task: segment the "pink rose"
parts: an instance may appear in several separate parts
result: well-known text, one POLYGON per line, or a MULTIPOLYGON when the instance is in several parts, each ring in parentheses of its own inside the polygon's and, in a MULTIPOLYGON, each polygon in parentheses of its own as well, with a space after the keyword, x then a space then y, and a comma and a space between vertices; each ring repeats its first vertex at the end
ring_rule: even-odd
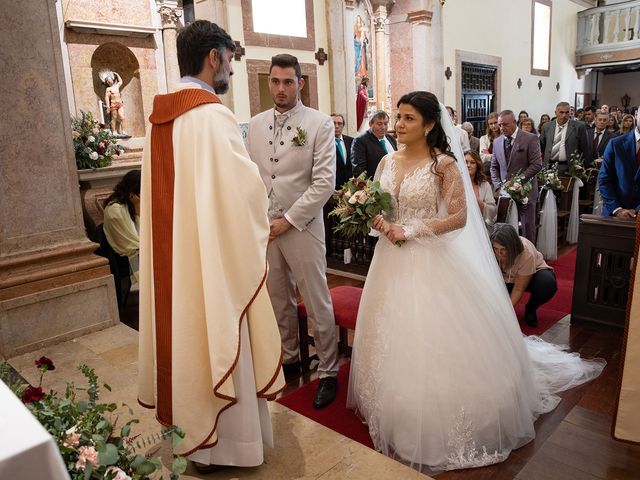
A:
POLYGON ((77 433, 67 431, 67 435, 62 445, 68 448, 74 448, 78 446, 81 435, 77 433))
POLYGON ((79 456, 75 466, 79 471, 84 471, 87 462, 91 463, 94 469, 99 466, 98 458, 98 454, 93 446, 82 446, 79 450, 79 456))
POLYGON ((367 200, 369 198, 367 193, 365 191, 361 190, 356 192, 355 192, 352 198, 353 198, 360 204, 364 204, 367 200))
POLYGON ((73 129, 72 134, 73 138, 77 138, 80 137, 81 134, 78 131, 74 130, 73 129))

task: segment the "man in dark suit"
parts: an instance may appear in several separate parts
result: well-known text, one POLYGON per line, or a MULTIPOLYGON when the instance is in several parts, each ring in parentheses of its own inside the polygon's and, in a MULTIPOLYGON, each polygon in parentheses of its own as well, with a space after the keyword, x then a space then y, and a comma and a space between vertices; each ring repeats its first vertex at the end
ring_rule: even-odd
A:
POLYGON ((353 175, 357 178, 363 171, 367 171, 367 176, 373 177, 380 160, 388 153, 397 150, 397 144, 395 138, 387 134, 389 119, 388 114, 382 110, 377 110, 371 117, 369 121, 369 129, 365 132, 359 135, 353 140, 351 150, 351 160, 353 168, 353 175))
POLYGON ((593 160, 603 157, 607 145, 610 140, 616 136, 606 128, 609 117, 606 113, 598 112, 596 115, 595 122, 593 128, 587 128, 588 137, 592 139, 593 160))
POLYGON ((622 218, 631 218, 636 217, 640 204, 640 109, 636 113, 636 121, 637 127, 632 131, 610 140, 604 153, 603 160, 598 179, 599 192, 603 200, 604 206, 602 216, 614 216, 622 218))
POLYGON ((351 150, 353 138, 342 133, 345 123, 343 115, 338 113, 333 113, 331 116, 334 126, 335 131, 336 151, 336 180, 335 187, 337 191, 352 177, 351 150))
POLYGON ((558 172, 564 175, 568 170, 570 155, 576 151, 583 154, 583 165, 590 165, 592 162, 592 144, 591 139, 587 134, 585 123, 575 120, 570 120, 570 105, 566 102, 561 102, 557 104, 555 111, 556 119, 546 123, 543 127, 540 138, 541 147, 544 157, 544 161, 545 165, 556 163, 558 164, 558 172))
POLYGON ((592 129, 594 128, 596 109, 592 106, 590 105, 586 107, 585 106, 584 111, 583 120, 587 127, 592 129))
POLYGON ((518 214, 523 236, 535 244, 536 232, 536 206, 538 195, 537 174, 542 168, 542 163, 539 140, 537 136, 517 128, 515 115, 510 109, 501 112, 498 118, 498 124, 502 134, 493 141, 493 152, 491 162, 491 178, 495 190, 499 192, 501 182, 507 180, 517 174, 524 175, 525 182, 531 179, 532 187, 526 204, 518 204, 518 214))

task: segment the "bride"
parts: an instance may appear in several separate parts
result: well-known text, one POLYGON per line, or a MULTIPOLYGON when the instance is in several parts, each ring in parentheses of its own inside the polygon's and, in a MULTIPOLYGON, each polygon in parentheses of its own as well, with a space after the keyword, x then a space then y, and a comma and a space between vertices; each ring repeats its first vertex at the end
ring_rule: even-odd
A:
POLYGON ((557 393, 599 376, 605 361, 585 361, 535 337, 523 338, 488 238, 459 145, 454 141, 452 154, 447 138, 455 138, 451 121, 433 93, 413 91, 398 101, 397 140, 406 147, 383 158, 375 174, 383 189, 392 195, 392 209, 374 220, 375 232, 382 236, 376 246, 359 309, 353 349, 347 406, 356 410, 366 422, 376 449, 420 470, 435 471, 484 466, 505 460, 511 451, 531 441, 535 437, 534 419, 558 405, 557 393))

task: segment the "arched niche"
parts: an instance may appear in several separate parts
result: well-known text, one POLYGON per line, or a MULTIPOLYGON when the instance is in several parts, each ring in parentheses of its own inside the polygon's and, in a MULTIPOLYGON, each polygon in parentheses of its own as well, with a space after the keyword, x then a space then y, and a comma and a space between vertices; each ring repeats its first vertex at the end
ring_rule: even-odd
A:
MULTIPOLYGON (((93 89, 98 100, 104 100, 106 86, 101 81, 98 75, 101 70, 109 69, 118 73, 122 79, 123 83, 121 89, 127 133, 135 137, 143 137, 145 133, 145 126, 139 64, 138 60, 129 48, 117 42, 110 42, 98 46, 92 56, 91 62, 93 89)), ((108 121, 108 112, 105 112, 105 120, 108 121)))

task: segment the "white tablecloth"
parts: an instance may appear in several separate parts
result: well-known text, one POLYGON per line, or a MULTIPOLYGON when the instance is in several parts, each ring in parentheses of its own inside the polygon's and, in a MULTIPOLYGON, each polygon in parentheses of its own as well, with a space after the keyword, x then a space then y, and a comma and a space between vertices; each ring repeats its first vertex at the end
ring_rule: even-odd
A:
POLYGON ((0 380, 0 480, 33 480, 37 479, 58 480, 68 480, 69 476, 54 440, 51 436, 4 383, 0 380))

